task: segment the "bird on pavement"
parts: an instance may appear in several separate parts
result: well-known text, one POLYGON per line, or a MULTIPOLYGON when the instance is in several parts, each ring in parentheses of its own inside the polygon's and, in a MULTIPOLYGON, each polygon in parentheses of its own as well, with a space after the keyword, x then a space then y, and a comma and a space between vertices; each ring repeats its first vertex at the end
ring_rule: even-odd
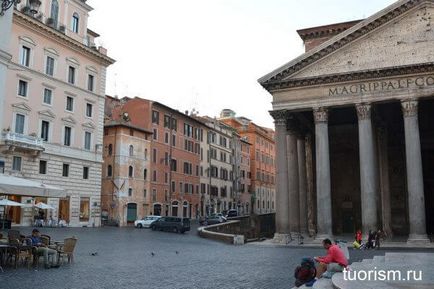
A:
POLYGON ((174 252, 177 254, 179 254, 179 252, 177 251, 174 252))
POLYGON ((154 252, 151 252, 151 255, 154 256, 155 256, 154 252))

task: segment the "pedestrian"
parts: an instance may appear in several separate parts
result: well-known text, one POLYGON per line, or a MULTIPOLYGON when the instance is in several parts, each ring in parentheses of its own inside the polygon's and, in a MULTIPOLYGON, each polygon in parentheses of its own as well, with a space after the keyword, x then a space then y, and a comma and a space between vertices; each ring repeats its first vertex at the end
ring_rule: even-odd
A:
POLYGON ((356 234, 355 239, 360 246, 362 243, 362 233, 360 229, 356 232, 356 234))
POLYGON ((336 272, 342 272, 344 268, 348 267, 348 261, 344 254, 337 244, 333 245, 330 239, 325 239, 322 243, 324 248, 327 250, 327 255, 322 257, 315 257, 314 259, 319 263, 316 269, 317 273, 317 278, 325 277, 330 278, 336 272))
POLYGON ((382 232, 380 229, 376 232, 375 237, 375 247, 377 250, 380 249, 380 239, 382 236, 382 232))
POLYGON ((375 234, 376 233, 371 230, 369 230, 368 237, 367 245, 366 248, 369 249, 374 248, 375 234))
POLYGON ((312 286, 313 282, 315 281, 316 271, 315 264, 313 259, 308 257, 304 257, 306 258, 302 258, 301 263, 295 270, 294 274, 295 280, 296 278, 295 285, 297 287, 299 287, 305 284, 306 284, 307 287, 308 285, 312 286))

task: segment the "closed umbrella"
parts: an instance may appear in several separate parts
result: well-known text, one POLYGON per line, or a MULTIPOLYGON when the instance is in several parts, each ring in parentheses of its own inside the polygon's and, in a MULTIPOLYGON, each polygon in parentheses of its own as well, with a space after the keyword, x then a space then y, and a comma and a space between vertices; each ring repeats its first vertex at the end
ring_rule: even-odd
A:
POLYGON ((49 205, 42 202, 40 202, 36 204, 35 207, 40 208, 38 209, 49 210, 54 210, 55 208, 49 205))

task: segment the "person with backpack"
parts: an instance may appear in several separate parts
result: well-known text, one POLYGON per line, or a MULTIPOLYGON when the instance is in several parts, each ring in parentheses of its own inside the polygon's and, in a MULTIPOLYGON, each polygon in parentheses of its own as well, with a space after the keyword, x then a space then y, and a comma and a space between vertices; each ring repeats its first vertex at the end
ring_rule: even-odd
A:
POLYGON ((295 270, 294 272, 294 276, 296 280, 295 282, 295 286, 298 287, 305 285, 309 287, 312 286, 315 280, 316 272, 315 263, 313 259, 308 257, 304 257, 306 258, 302 258, 301 263, 295 270))
POLYGON ((346 257, 343 252, 338 245, 332 243, 330 239, 323 239, 323 246, 327 251, 327 255, 322 257, 315 257, 314 259, 319 263, 316 269, 317 271, 317 278, 323 277, 323 273, 328 272, 324 277, 331 278, 331 275, 336 272, 342 272, 344 268, 348 267, 348 261, 346 257))

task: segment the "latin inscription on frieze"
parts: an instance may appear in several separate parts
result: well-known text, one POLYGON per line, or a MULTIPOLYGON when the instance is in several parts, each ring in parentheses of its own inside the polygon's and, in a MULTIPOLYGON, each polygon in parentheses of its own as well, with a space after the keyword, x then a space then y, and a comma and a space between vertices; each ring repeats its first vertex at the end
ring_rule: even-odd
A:
POLYGON ((329 89, 329 96, 337 96, 358 95, 362 95, 367 93, 384 92, 404 89, 421 88, 430 87, 430 86, 434 87, 434 76, 423 76, 403 79, 388 80, 382 81, 376 81, 349 85, 334 87, 329 89))

